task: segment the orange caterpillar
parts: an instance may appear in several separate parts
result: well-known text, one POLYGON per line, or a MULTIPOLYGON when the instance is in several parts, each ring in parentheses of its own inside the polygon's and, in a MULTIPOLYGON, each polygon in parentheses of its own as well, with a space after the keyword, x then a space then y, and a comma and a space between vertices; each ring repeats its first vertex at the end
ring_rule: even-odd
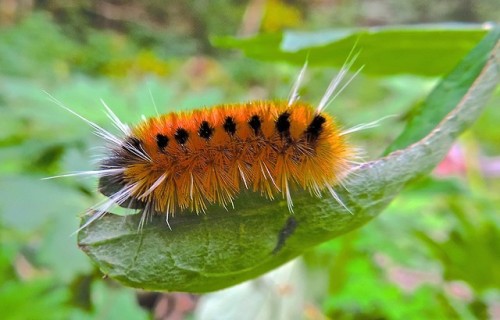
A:
POLYGON ((231 203, 243 187, 272 198, 278 193, 282 193, 291 207, 290 186, 297 185, 318 194, 324 189, 337 183, 345 175, 352 152, 332 118, 325 114, 316 113, 312 107, 302 102, 288 106, 286 102, 256 101, 245 104, 223 105, 181 114, 173 113, 149 119, 132 129, 132 134, 127 139, 135 150, 128 146, 115 150, 115 154, 102 163, 103 168, 124 168, 124 173, 100 179, 100 191, 111 197, 115 190, 107 191, 112 186, 134 186, 131 190, 131 196, 142 208, 150 205, 155 212, 172 213, 186 209, 197 212, 204 211, 208 203, 217 203, 225 206, 231 203), (138 156, 139 151, 146 157, 138 156))
POLYGON ((336 92, 338 86, 355 59, 351 59, 332 82, 317 108, 300 101, 297 94, 306 66, 301 71, 288 101, 254 101, 246 103, 221 105, 189 112, 167 114, 145 120, 132 128, 121 122, 115 114, 103 103, 113 124, 123 133, 123 138, 118 137, 69 109, 53 98, 56 103, 90 124, 98 135, 110 143, 110 152, 101 163, 99 170, 63 175, 68 176, 89 174, 99 176, 99 191, 110 198, 95 208, 96 213, 82 228, 103 215, 114 205, 141 210, 143 214, 140 228, 151 214, 165 214, 167 221, 169 216, 182 211, 205 212, 208 204, 230 205, 243 189, 248 189, 271 199, 280 194, 287 201, 290 212, 293 205, 290 189, 305 189, 319 197, 325 189, 341 204, 342 202, 333 189, 350 171, 356 151, 344 140, 347 133, 373 126, 373 122, 343 132, 332 117, 323 111, 341 90, 352 80, 359 70, 336 92))

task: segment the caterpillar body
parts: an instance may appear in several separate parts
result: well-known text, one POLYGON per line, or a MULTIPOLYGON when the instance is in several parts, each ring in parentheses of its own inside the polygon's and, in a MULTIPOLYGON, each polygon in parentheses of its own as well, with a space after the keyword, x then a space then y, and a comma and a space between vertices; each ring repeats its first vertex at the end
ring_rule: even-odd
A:
POLYGON ((227 104, 181 113, 171 113, 146 119, 131 128, 120 120, 102 100, 108 115, 122 136, 115 135, 76 113, 49 95, 55 103, 82 119, 94 128, 96 134, 108 142, 109 151, 100 164, 98 170, 73 173, 57 176, 94 175, 99 177, 99 191, 109 198, 93 208, 94 214, 81 228, 86 226, 102 216, 114 205, 138 210, 143 212, 139 229, 152 214, 165 214, 167 223, 169 217, 181 212, 188 211, 198 213, 206 211, 208 205, 232 206, 239 193, 247 189, 270 199, 280 196, 286 199, 289 210, 293 212, 292 189, 306 190, 318 197, 325 191, 331 194, 339 203, 345 207, 332 187, 340 184, 353 167, 357 152, 346 140, 346 134, 374 126, 374 122, 342 131, 333 117, 325 113, 325 109, 361 70, 360 69, 338 89, 355 58, 346 62, 338 74, 331 82, 325 94, 316 108, 299 100, 298 92, 307 64, 302 69, 292 89, 289 99, 284 101, 252 101, 247 103, 227 104))

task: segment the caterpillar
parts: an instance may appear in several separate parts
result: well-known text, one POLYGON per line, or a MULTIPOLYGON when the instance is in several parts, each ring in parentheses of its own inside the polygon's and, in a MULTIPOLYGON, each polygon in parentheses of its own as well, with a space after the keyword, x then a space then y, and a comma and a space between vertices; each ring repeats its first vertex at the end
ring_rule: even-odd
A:
POLYGON ((334 190, 352 170, 358 151, 346 141, 346 134, 374 126, 374 122, 342 130, 335 118, 325 113, 325 109, 363 68, 359 69, 342 85, 343 80, 357 57, 347 59, 337 76, 332 80, 317 107, 305 102, 300 101, 298 93, 307 66, 307 62, 301 70, 287 100, 252 101, 245 103, 223 104, 187 112, 163 114, 147 119, 132 127, 122 122, 101 99, 108 116, 121 135, 116 135, 78 114, 47 93, 52 101, 84 121, 94 129, 94 133, 108 143, 108 152, 96 170, 65 174, 56 177, 90 175, 99 177, 98 191, 109 199, 93 207, 94 214, 80 229, 84 228, 104 215, 114 205, 139 210, 142 214, 139 229, 153 214, 164 214, 169 227, 168 218, 182 212, 205 213, 209 205, 217 204, 224 207, 232 206, 239 193, 245 190, 258 193, 268 200, 280 196, 287 201, 289 211, 293 213, 292 189, 303 189, 318 197, 326 191, 348 210, 334 190))

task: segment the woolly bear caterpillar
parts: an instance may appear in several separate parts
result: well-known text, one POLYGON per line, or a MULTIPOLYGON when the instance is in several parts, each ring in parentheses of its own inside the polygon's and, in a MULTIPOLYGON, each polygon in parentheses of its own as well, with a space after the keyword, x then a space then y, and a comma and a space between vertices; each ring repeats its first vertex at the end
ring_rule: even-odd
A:
POLYGON ((47 93, 52 101, 84 121, 94 129, 94 133, 108 143, 109 151, 105 159, 101 161, 98 170, 86 171, 57 176, 62 177, 85 175, 97 176, 99 180, 98 190, 109 199, 91 208, 96 212, 80 229, 84 228, 104 215, 114 205, 138 210, 142 213, 139 230, 152 214, 165 214, 167 225, 170 215, 184 211, 205 212, 208 205, 217 204, 226 207, 233 204, 233 200, 245 189, 260 193, 263 197, 271 199, 280 194, 287 202, 289 211, 293 212, 291 189, 299 188, 319 197, 325 190, 349 211, 334 190, 333 186, 340 185, 355 164, 356 150, 346 140, 346 134, 375 126, 376 122, 361 125, 342 131, 335 119, 324 112, 329 105, 363 68, 358 69, 341 87, 342 81, 357 57, 350 54, 337 76, 332 80, 317 107, 300 101, 298 93, 307 65, 302 68, 287 101, 251 101, 247 103, 224 104, 188 112, 164 114, 144 120, 136 126, 130 127, 121 121, 101 99, 109 118, 120 132, 120 136, 113 134, 67 107, 47 93))

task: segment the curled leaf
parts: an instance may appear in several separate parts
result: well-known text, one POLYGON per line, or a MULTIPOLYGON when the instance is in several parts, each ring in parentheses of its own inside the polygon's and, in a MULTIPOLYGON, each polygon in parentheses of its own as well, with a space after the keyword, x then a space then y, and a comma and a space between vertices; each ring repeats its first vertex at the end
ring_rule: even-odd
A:
POLYGON ((235 202, 235 209, 227 211, 219 207, 211 207, 206 215, 182 214, 170 219, 171 231, 161 216, 156 217, 144 227, 142 232, 137 232, 140 216, 123 217, 111 214, 106 215, 79 232, 78 241, 80 248, 94 260, 105 274, 129 286, 159 291, 207 292, 224 288, 258 276, 279 266, 299 255, 313 246, 362 226, 380 213, 408 182, 426 174, 441 161, 457 136, 470 126, 479 115, 500 80, 499 44, 500 30, 496 29, 491 31, 471 53, 436 87, 422 107, 420 123, 432 122, 431 126, 410 125, 404 135, 418 138, 399 139, 389 149, 394 151, 388 155, 360 166, 346 183, 347 191, 339 189, 338 193, 352 213, 347 211, 330 197, 317 198, 304 193, 294 194, 294 214, 289 214, 285 200, 268 201, 250 192, 241 194, 235 202), (451 106, 447 102, 446 92, 458 97, 451 106), (440 119, 433 119, 435 112, 441 115, 440 119))

